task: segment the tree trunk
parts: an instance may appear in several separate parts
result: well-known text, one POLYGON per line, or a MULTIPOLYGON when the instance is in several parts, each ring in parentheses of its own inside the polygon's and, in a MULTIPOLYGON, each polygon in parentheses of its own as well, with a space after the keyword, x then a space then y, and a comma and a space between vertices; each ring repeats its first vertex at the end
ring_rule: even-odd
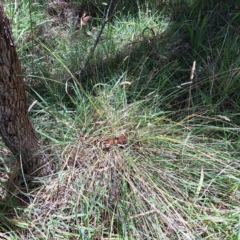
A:
POLYGON ((41 145, 28 117, 28 108, 27 101, 20 64, 14 43, 9 21, 5 14, 2 3, 0 1, 0 134, 5 144, 18 159, 23 167, 23 169, 26 174, 30 174, 34 176, 41 176, 51 174, 51 166, 47 158, 42 149, 41 145))

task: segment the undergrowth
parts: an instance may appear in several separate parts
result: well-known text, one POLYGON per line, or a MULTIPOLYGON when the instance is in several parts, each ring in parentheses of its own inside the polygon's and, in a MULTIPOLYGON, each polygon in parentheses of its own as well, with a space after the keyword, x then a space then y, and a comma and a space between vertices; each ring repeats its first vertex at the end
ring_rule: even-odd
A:
MULTIPOLYGON (((56 173, 49 178, 33 180, 34 188, 29 185, 29 193, 21 186, 8 193, 7 200, 1 201, 0 224, 0 236, 4 239, 187 239, 239 239, 240 234, 239 153, 240 144, 239 133, 239 35, 239 16, 237 3, 226 3, 194 1, 173 1, 169 3, 154 1, 121 1, 103 28, 103 23, 108 7, 108 3, 80 2, 88 15, 92 17, 86 25, 75 24, 71 15, 50 15, 44 1, 35 1, 29 5, 29 0, 4 4, 10 18, 24 75, 30 108, 29 114, 46 150, 56 167, 56 173), (196 68, 191 67, 196 60, 196 68), (103 33, 98 35, 102 27, 103 33)), ((1 146, 1 160, 6 168, 7 150, 1 146)))

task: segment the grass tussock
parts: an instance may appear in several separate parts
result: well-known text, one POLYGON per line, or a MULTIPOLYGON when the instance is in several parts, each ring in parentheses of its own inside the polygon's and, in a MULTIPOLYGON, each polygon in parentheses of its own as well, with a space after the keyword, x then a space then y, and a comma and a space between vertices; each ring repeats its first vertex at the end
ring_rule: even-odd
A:
MULTIPOLYGON (((134 4, 118 1, 124 11, 120 12, 116 9, 111 20, 107 22, 99 39, 98 35, 107 10, 107 5, 96 5, 87 25, 74 26, 67 16, 50 15, 41 3, 31 4, 31 20, 26 16, 25 24, 31 23, 29 28, 23 28, 17 20, 23 13, 13 9, 13 3, 6 4, 13 21, 13 30, 19 46, 18 50, 24 71, 29 101, 32 105, 29 113, 36 129, 40 135, 46 151, 56 167, 56 172, 48 178, 33 179, 31 183, 18 183, 12 191, 1 179, 1 188, 8 192, 0 203, 0 236, 4 239, 186 239, 239 239, 239 222, 240 208, 239 175, 240 169, 239 156, 239 118, 238 75, 239 57, 237 52, 238 36, 230 31, 240 26, 236 21, 239 17, 233 4, 225 5, 232 14, 230 19, 222 6, 211 1, 203 5, 186 1, 182 5, 177 1, 159 4, 154 1, 138 1, 134 4), (197 61, 194 77, 190 79, 193 61, 197 61), (196 9, 202 9, 196 16, 196 9), (220 14, 222 21, 217 21, 220 14), (214 29, 212 23, 218 24, 214 29), (96 41, 97 47, 92 51, 96 41)), ((4 146, 1 146, 1 172, 11 172, 9 166, 12 160, 4 146)), ((22 8, 29 11, 29 3, 22 1, 22 8)))

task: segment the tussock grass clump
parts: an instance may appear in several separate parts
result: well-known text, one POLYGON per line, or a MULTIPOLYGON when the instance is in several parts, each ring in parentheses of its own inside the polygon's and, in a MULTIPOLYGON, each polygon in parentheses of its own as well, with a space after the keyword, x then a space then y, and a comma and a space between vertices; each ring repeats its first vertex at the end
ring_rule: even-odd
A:
MULTIPOLYGON (((23 227, 25 236, 47 239, 60 239, 76 237, 95 239, 115 238, 120 239, 189 239, 204 238, 211 235, 213 239, 232 237, 236 236, 239 210, 239 196, 238 186, 239 164, 237 160, 239 154, 236 148, 236 142, 228 142, 208 137, 194 124, 198 117, 187 119, 180 122, 175 122, 158 113, 154 112, 153 96, 141 101, 130 104, 125 100, 126 94, 124 87, 119 84, 111 87, 106 85, 92 101, 92 106, 85 110, 94 117, 85 119, 81 116, 72 122, 72 129, 62 128, 62 122, 55 123, 55 127, 52 131, 48 130, 48 135, 53 136, 57 128, 65 132, 65 141, 51 142, 60 160, 59 171, 41 187, 31 192, 32 203, 25 209, 19 209, 19 214, 14 223, 23 227), (79 130, 83 123, 88 125, 88 130, 83 132, 79 130)), ((233 131, 230 127, 225 129, 225 135, 233 131)), ((50 114, 45 112, 46 118, 50 114)), ((77 113, 72 111, 70 115, 77 113)))

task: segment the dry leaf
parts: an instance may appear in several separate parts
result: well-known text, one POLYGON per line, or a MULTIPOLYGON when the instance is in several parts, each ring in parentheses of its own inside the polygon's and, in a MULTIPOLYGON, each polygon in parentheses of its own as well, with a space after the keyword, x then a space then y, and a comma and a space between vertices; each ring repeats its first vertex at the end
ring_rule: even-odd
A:
POLYGON ((119 84, 121 85, 133 85, 133 83, 128 81, 124 81, 119 84))
POLYGON ((219 118, 224 120, 230 122, 230 119, 228 117, 220 115, 218 115, 219 118))
POLYGON ((125 145, 127 142, 127 134, 125 134, 118 137, 115 137, 111 139, 109 139, 103 142, 103 146, 107 149, 111 148, 110 147, 110 146, 115 145, 125 145))
POLYGON ((81 26, 86 25, 88 21, 91 17, 92 16, 87 16, 87 15, 86 11, 84 11, 81 18, 80 22, 81 26))
POLYGON ((191 71, 190 80, 193 80, 196 67, 196 61, 194 61, 192 66, 191 71))

